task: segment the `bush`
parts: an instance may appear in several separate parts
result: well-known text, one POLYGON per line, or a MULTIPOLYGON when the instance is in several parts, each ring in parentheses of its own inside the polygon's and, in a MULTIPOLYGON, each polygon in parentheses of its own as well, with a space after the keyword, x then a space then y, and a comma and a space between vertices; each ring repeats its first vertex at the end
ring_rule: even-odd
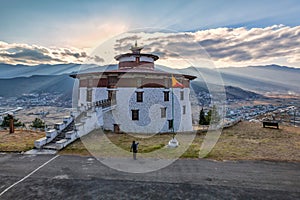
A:
POLYGON ((31 127, 34 128, 45 128, 45 122, 42 120, 38 118, 35 118, 34 122, 33 120, 32 123, 31 127))

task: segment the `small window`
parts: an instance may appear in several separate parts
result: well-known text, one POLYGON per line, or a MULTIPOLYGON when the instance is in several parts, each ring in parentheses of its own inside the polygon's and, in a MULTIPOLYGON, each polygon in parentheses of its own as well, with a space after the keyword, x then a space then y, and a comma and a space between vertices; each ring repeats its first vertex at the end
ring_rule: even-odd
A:
POLYGON ((186 113, 186 106, 184 104, 182 108, 183 110, 183 115, 187 114, 186 113))
POLYGON ((173 129, 173 118, 172 120, 168 120, 169 125, 168 123, 169 126, 169 129, 173 129))
POLYGON ((180 100, 184 100, 184 91, 180 91, 180 100))
POLYGON ((116 100, 116 91, 112 90, 109 90, 108 93, 108 99, 114 101, 116 100))
POLYGON ((108 79, 108 87, 112 87, 111 88, 116 86, 116 85, 118 81, 117 77, 115 76, 109 76, 108 79))
POLYGON ((169 91, 164 91, 164 101, 169 101, 169 91))
POLYGON ((139 120, 139 110, 132 110, 132 120, 139 120))
POLYGON ((163 108, 161 108, 161 118, 166 118, 166 109, 168 108, 165 107, 163 108))
POLYGON ((139 102, 143 102, 143 92, 136 92, 137 97, 136 95, 137 98, 136 101, 139 102))
POLYGON ((88 89, 87 92, 87 97, 86 101, 88 102, 92 102, 92 89, 88 89))

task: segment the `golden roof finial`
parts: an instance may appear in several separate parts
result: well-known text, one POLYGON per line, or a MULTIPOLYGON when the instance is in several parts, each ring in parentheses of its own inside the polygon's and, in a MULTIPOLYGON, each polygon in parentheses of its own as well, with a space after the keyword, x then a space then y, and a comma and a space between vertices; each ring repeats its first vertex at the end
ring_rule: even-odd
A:
POLYGON ((135 45, 133 46, 131 46, 130 50, 133 52, 131 53, 140 54, 140 52, 143 48, 144 47, 139 47, 137 43, 137 39, 135 42, 135 45))

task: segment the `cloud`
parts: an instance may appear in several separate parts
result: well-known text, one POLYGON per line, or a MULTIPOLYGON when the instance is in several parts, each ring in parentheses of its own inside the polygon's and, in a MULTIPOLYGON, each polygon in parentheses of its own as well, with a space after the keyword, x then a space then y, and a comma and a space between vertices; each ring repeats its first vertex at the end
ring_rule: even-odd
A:
MULTIPOLYGON (((90 56, 85 50, 71 47, 66 48, 54 47, 46 47, 35 45, 8 43, 0 41, 0 62, 15 64, 39 64, 46 63, 50 64, 67 63, 81 63, 110 64, 105 62, 112 61, 115 55, 130 52, 130 48, 137 39, 138 44, 144 47, 143 52, 157 54, 160 58, 158 64, 163 60, 178 60, 181 58, 190 59, 201 58, 209 58, 217 67, 236 66, 242 66, 260 64, 284 64, 289 66, 300 67, 300 26, 291 27, 282 25, 276 25, 262 28, 252 28, 248 29, 244 27, 234 28, 219 28, 189 32, 179 32, 175 33, 161 32, 152 32, 148 33, 142 32, 127 33, 119 36, 112 43, 112 47, 107 52, 111 50, 112 54, 105 54, 106 50, 94 56, 90 56)), ((190 65, 192 63, 184 62, 190 65)), ((189 66, 180 66, 184 68, 189 66)))
POLYGON ((104 62, 104 60, 98 56, 90 57, 89 58, 88 54, 80 49, 72 48, 58 48, 54 47, 50 48, 34 45, 23 44, 19 44, 13 43, 11 44, 0 41, 0 62, 4 63, 13 64, 35 65, 40 64, 52 64, 75 63, 83 63, 86 61, 100 62, 104 62))
POLYGON ((132 43, 132 41, 136 41, 142 38, 136 35, 132 35, 134 36, 130 36, 126 37, 116 40, 117 43, 124 43, 124 42, 128 43, 128 42, 132 43))
MULTIPOLYGON (((177 58, 180 56, 187 58, 194 58, 205 54, 206 51, 212 61, 221 66, 242 66, 255 63, 256 64, 274 63, 280 60, 286 63, 300 68, 300 26, 291 27, 282 25, 275 25, 263 28, 254 28, 248 29, 243 27, 237 28, 220 28, 196 31, 197 32, 177 33, 160 33, 158 37, 156 33, 135 33, 135 38, 141 38, 139 42, 144 44, 145 49, 149 52, 153 52, 159 55, 161 59, 177 58)), ((119 54, 120 52, 128 49, 129 44, 124 37, 124 40, 120 39, 117 42, 115 49, 119 54)))
POLYGON ((47 62, 51 61, 62 62, 62 60, 53 58, 45 54, 43 54, 43 52, 36 49, 30 49, 22 48, 18 48, 18 51, 14 53, 0 53, 0 57, 6 58, 11 60, 20 61, 26 60, 34 62, 36 61, 41 62, 47 62))
POLYGON ((214 61, 225 61, 233 65, 248 62, 262 63, 269 60, 275 60, 279 58, 286 59, 290 57, 296 58, 300 58, 299 50, 300 46, 300 26, 294 27, 288 27, 280 25, 281 26, 275 26, 263 28, 257 28, 249 29, 243 28, 229 29, 225 28, 217 30, 200 31, 195 33, 195 36, 200 44, 209 54, 214 61))

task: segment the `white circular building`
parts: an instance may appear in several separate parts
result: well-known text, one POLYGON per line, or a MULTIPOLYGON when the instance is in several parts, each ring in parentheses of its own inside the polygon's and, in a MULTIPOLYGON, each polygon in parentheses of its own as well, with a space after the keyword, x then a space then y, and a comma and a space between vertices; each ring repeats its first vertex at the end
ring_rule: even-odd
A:
POLYGON ((79 79, 79 96, 78 105, 81 110, 87 109, 91 109, 96 112, 99 126, 106 130, 110 130, 115 132, 138 133, 188 132, 193 130, 192 123, 191 104, 189 99, 190 89, 190 81, 197 77, 183 74, 173 74, 155 69, 154 62, 160 58, 157 55, 141 53, 142 47, 138 47, 136 43, 131 49, 132 53, 127 53, 116 56, 115 59, 119 61, 117 70, 110 70, 101 72, 82 73, 70 76, 79 79))

